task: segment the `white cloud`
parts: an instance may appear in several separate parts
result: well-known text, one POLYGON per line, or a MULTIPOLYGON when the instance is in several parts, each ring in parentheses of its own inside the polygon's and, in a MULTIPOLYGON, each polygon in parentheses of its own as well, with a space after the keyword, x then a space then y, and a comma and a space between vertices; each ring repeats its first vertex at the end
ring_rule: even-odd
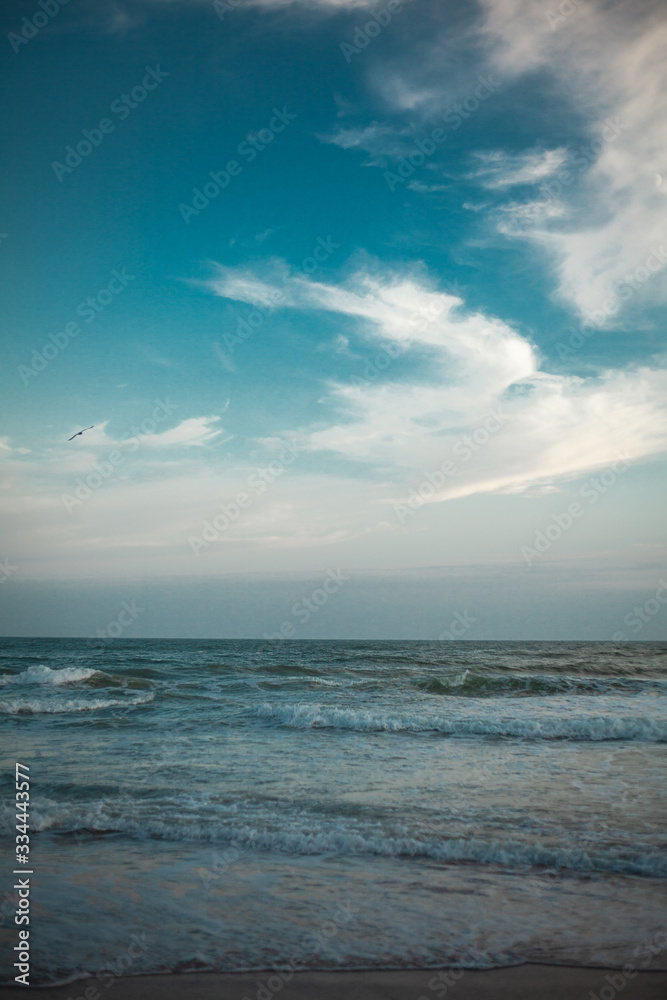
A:
POLYGON ((300 442, 311 451, 330 452, 381 469, 396 483, 414 481, 419 474, 439 466, 463 437, 482 427, 489 414, 502 414, 501 424, 475 458, 436 499, 446 499, 481 493, 523 492, 559 483, 612 464, 621 453, 636 461, 663 453, 667 447, 667 374, 666 370, 607 371, 590 378, 566 377, 540 371, 536 350, 526 338, 502 321, 479 313, 466 313, 460 298, 430 289, 410 276, 392 275, 383 280, 361 272, 345 288, 299 279, 291 283, 292 301, 297 307, 321 309, 360 319, 360 334, 396 345, 394 356, 406 352, 429 360, 430 378, 407 381, 396 372, 359 384, 331 383, 330 394, 341 410, 341 420, 325 429, 300 429, 300 442))
POLYGON ((152 433, 138 436, 139 442, 150 447, 160 448, 174 446, 200 446, 218 437, 223 431, 212 426, 220 420, 220 416, 209 416, 207 417, 189 418, 182 421, 174 428, 158 433, 152 433))
POLYGON ((317 136, 321 142, 336 145, 345 150, 363 150, 370 154, 370 158, 365 162, 363 166, 386 166, 389 160, 397 160, 415 150, 414 142, 411 130, 407 127, 373 121, 365 126, 355 126, 339 127, 333 134, 317 136))
MULTIPOLYGON (((395 110, 399 124, 341 130, 334 140, 346 148, 364 148, 374 157, 403 155, 401 148, 408 135, 425 133, 444 109, 472 93, 480 75, 489 74, 504 90, 520 81, 531 87, 529 73, 545 75, 553 93, 572 109, 576 132, 559 147, 539 155, 531 148, 519 154, 500 149, 482 154, 478 179, 486 188, 501 191, 522 183, 548 185, 548 207, 531 219, 523 212, 519 226, 508 224, 507 213, 522 214, 516 203, 495 218, 501 232, 529 240, 542 252, 542 259, 551 272, 555 293, 583 316, 600 309, 626 275, 631 275, 666 238, 667 185, 658 181, 667 171, 665 136, 667 129, 667 16, 663 0, 623 1, 586 0, 571 6, 569 16, 559 17, 559 5, 525 0, 480 0, 480 14, 471 9, 454 22, 434 15, 430 43, 423 40, 389 65, 378 61, 369 77, 386 106, 395 110), (583 154, 579 148, 582 128, 588 133, 583 154), (412 131, 406 131, 405 116, 410 111, 412 131), (567 168, 570 178, 563 184, 558 177, 567 168)), ((664 304, 667 299, 667 267, 633 301, 633 306, 664 304)), ((428 196, 430 184, 412 186, 428 196)))
MULTIPOLYGON (((501 150, 491 151, 481 151, 474 154, 476 162, 474 169, 466 178, 490 190, 498 190, 520 185, 535 185, 554 175, 563 165, 567 157, 566 150, 558 148, 549 150, 533 150, 515 154, 509 154, 501 150)), ((420 150, 414 139, 423 138, 418 131, 402 126, 374 122, 362 127, 340 127, 333 134, 320 136, 320 141, 339 146, 342 150, 361 149, 371 154, 371 159, 366 162, 366 166, 386 166, 389 160, 395 161, 420 150)), ((446 190, 449 185, 413 181, 407 185, 411 189, 427 193, 446 190)), ((440 169, 435 161, 428 165, 433 170, 440 169)))
MULTIPOLYGON (((329 11, 363 8, 375 5, 376 0, 219 0, 223 15, 232 16, 235 10, 245 7, 284 8, 299 5, 305 7, 310 7, 317 10, 329 11), (224 9, 226 3, 228 10, 224 9)), ((213 6, 213 0, 139 0, 149 5, 174 4, 191 4, 195 2, 209 6, 213 6)))
POLYGON ((214 265, 216 274, 214 278, 196 283, 213 291, 218 295, 238 301, 251 302, 255 305, 271 309, 276 305, 277 300, 284 304, 287 293, 282 286, 277 296, 276 282, 283 286, 289 271, 282 260, 273 259, 264 266, 269 280, 262 279, 249 269, 225 267, 219 264, 214 265))
POLYGON ((275 8, 290 7, 288 6, 298 5, 324 11, 351 10, 367 8, 375 6, 377 0, 245 0, 251 5, 259 7, 275 8))
POLYGON ((320 8, 336 8, 349 9, 369 7, 373 5, 376 0, 251 0, 256 6, 275 7, 279 7, 288 6, 295 3, 299 3, 307 7, 320 8))
MULTIPOLYGON (((568 214, 564 205, 560 202, 545 199, 526 202, 511 202, 500 205, 496 211, 497 227, 500 232, 509 236, 525 235, 527 231, 538 225, 542 226, 553 219, 560 219, 568 214)), ((465 204, 464 208, 475 211, 479 210, 475 205, 465 204)))
POLYGON ((331 136, 321 136, 322 141, 337 145, 343 149, 360 148, 373 152, 380 151, 391 151, 396 147, 393 140, 395 129, 391 126, 374 122, 364 127, 354 127, 340 128, 331 136))
MULTIPOLYGON (((189 418, 161 434, 147 435, 140 450, 122 452, 128 458, 78 506, 68 510, 63 500, 110 452, 113 441, 76 448, 61 445, 45 456, 22 458, 5 450, 6 478, 0 501, 8 534, 0 546, 29 575, 113 576, 146 572, 190 575, 283 568, 286 549, 293 568, 319 568, 332 546, 355 564, 393 565, 431 559, 435 539, 447 539, 447 552, 469 561, 473 552, 484 561, 501 551, 510 558, 524 539, 529 508, 518 507, 516 496, 537 497, 567 488, 567 482, 611 466, 622 453, 636 464, 667 449, 667 372, 662 368, 603 372, 591 378, 564 377, 541 372, 537 351, 525 336, 497 318, 466 310, 460 296, 441 292, 417 269, 411 273, 359 273, 342 287, 289 277, 291 306, 349 317, 346 335, 363 356, 384 354, 389 363, 365 376, 366 362, 360 357, 358 380, 329 382, 327 394, 339 413, 327 421, 292 429, 273 427, 273 434, 249 442, 253 449, 244 460, 221 462, 205 449, 178 450, 180 446, 200 444, 221 433, 214 417, 189 418), (503 494, 503 512, 513 502, 511 535, 476 520, 473 506, 460 539, 461 506, 434 522, 424 510, 412 534, 405 535, 391 508, 449 458, 458 468, 431 500, 503 494), (196 558, 188 541, 243 492, 251 496, 251 504, 196 558), (296 459, 258 489, 256 471, 280 459, 287 440, 295 445, 296 459), (456 450, 466 434, 477 444, 467 461, 456 450), (494 429, 480 442, 479 430, 495 412, 494 429), (356 465, 356 473, 332 460, 333 454, 356 465)), ((228 285, 252 304, 270 288, 266 281, 251 282, 247 270, 241 283, 228 271, 228 285)))
POLYGON ((500 150, 491 152, 479 152, 474 155, 478 165, 469 178, 476 181, 482 186, 489 189, 500 189, 512 186, 536 184, 553 175, 565 162, 567 155, 566 150, 561 148, 544 151, 530 151, 518 154, 508 154, 500 150))
POLYGON ((408 188, 417 192, 429 194, 446 190, 448 190, 449 185, 443 184, 427 184, 423 182, 412 180, 407 185, 408 188))
MULTIPOLYGON (((89 460, 101 450, 124 446, 131 440, 147 446, 153 448, 161 448, 173 446, 199 446, 219 436, 223 431, 213 426, 221 419, 217 414, 213 416, 188 418, 183 420, 173 428, 159 432, 138 433, 141 427, 135 427, 119 438, 107 434, 108 420, 97 424, 83 435, 70 442, 66 452, 61 448, 51 449, 49 453, 57 456, 58 461, 71 462, 80 467, 80 459, 89 460)), ((224 412, 229 404, 227 399, 220 411, 224 412)))
MULTIPOLYGON (((559 184, 552 189, 562 200, 567 223, 544 225, 542 220, 524 234, 537 240, 554 259, 559 293, 583 314, 598 309, 611 294, 614 283, 641 266, 651 249, 665 239, 665 193, 654 181, 665 169, 664 135, 667 124, 667 62, 664 58, 667 30, 664 5, 658 2, 609 4, 601 0, 588 0, 552 27, 543 7, 528 0, 484 0, 486 33, 494 46, 494 63, 507 79, 538 69, 550 72, 564 93, 589 120, 591 140, 601 132, 610 135, 609 120, 623 127, 612 141, 600 140, 581 177, 576 177, 572 186, 559 184)), ((653 302, 665 302, 667 285, 664 273, 646 289, 653 302)))

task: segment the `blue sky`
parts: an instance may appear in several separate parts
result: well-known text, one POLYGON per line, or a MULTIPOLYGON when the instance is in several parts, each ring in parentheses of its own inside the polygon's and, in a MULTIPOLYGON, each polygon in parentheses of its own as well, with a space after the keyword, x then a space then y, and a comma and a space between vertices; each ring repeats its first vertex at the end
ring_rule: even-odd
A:
MULTIPOLYGON (((623 609, 652 598, 664 572, 664 456, 667 439, 664 301, 667 294, 664 9, 658 2, 552 4, 513 0, 448 3, 345 0, 243 0, 225 5, 185 0, 46 1, 5 5, 2 12, 5 158, 0 223, 4 295, 0 456, 3 580, 0 601, 25 609, 21 630, 41 633, 40 604, 64 584, 82 613, 67 627, 84 635, 116 607, 118 590, 183 593, 174 633, 187 635, 198 586, 246 580, 245 616, 228 626, 211 607, 201 633, 263 635, 280 615, 264 596, 283 574, 315 582, 332 567, 351 575, 374 636, 412 635, 425 587, 432 597, 418 635, 437 637, 458 608, 456 588, 441 584, 467 573, 466 603, 477 606, 478 637, 610 638, 623 609), (532 624, 517 610, 508 625, 503 586, 525 601, 533 581, 544 607, 532 624), (377 597, 377 573, 402 594, 396 606, 377 597), (85 604, 92 581, 107 594, 108 612, 85 604), (499 586, 480 586, 486 567, 499 586)), ((330 606, 297 634, 345 634, 353 614, 327 618, 340 595, 330 594, 330 606)), ((160 615, 128 626, 127 634, 163 634, 160 615)), ((661 616, 647 620, 641 639, 666 634, 661 616)), ((13 610, 0 624, 12 633, 13 610)), ((294 602, 286 590, 284 619, 294 602)))

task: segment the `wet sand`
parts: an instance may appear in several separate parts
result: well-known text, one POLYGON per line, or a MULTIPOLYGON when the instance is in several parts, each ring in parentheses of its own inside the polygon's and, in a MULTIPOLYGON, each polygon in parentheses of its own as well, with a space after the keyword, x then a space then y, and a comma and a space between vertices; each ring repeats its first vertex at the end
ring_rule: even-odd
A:
POLYGON ((630 979, 617 970, 541 965, 524 965, 515 967, 482 971, 433 971, 302 972, 278 989, 275 973, 229 974, 211 973, 120 978, 111 983, 94 979, 80 980, 67 986, 39 989, 39 996, 45 1000, 99 1000, 103 997, 115 1000, 420 1000, 549 1000, 613 1000, 617 995, 623 1000, 663 1000, 667 995, 667 971, 640 972, 630 979))

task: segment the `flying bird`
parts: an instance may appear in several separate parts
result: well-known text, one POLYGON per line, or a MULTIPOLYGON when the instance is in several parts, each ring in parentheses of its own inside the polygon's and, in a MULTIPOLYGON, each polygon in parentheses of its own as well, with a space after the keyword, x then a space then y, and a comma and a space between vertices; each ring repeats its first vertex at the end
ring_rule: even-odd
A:
POLYGON ((86 431, 93 428, 96 425, 92 425, 89 427, 85 428, 74 434, 71 438, 68 439, 67 438, 68 442, 72 440, 76 437, 81 435, 86 431))

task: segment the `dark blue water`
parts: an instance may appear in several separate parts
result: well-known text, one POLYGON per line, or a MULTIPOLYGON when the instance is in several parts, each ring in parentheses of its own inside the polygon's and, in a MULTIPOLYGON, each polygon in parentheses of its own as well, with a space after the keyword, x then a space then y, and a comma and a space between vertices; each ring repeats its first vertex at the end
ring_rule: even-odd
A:
MULTIPOLYGON (((265 969, 296 958, 302 966, 319 968, 420 967, 457 964, 480 968, 531 961, 616 965, 634 961, 634 948, 664 926, 667 730, 667 644, 652 643, 269 642, 259 641, 0 639, 0 720, 4 745, 2 833, 9 846, 14 832, 13 761, 30 765, 33 881, 33 983, 65 980, 110 969, 124 974, 205 969, 265 969)), ((3 940, 15 944, 12 892, 3 903, 3 940)))

